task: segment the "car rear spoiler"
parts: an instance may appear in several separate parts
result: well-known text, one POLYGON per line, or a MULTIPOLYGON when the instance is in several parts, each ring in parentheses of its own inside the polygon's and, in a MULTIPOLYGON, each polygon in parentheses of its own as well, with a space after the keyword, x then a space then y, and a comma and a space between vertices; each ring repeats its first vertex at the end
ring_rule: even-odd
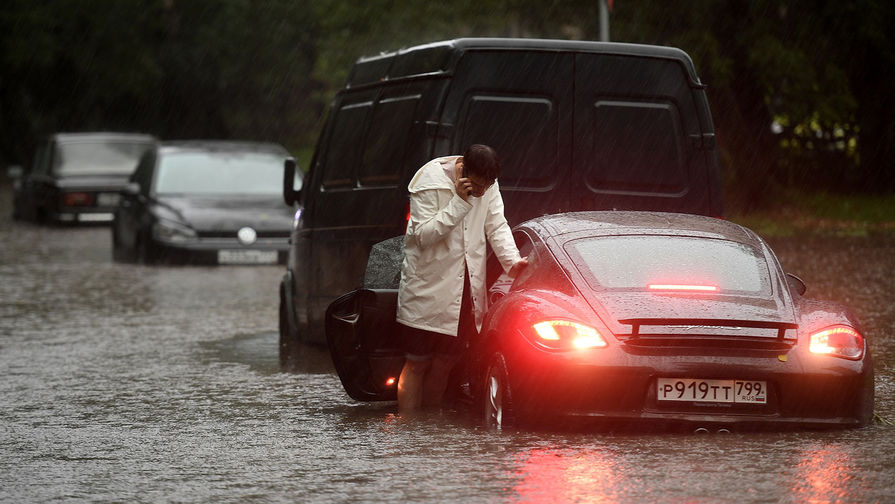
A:
POLYGON ((786 322, 779 322, 744 320, 690 318, 686 319, 678 318, 634 318, 618 320, 619 323, 632 326, 631 338, 638 338, 641 326, 706 326, 729 327, 742 327, 766 329, 778 329, 777 339, 781 341, 785 339, 785 332, 789 329, 798 329, 798 324, 786 322))

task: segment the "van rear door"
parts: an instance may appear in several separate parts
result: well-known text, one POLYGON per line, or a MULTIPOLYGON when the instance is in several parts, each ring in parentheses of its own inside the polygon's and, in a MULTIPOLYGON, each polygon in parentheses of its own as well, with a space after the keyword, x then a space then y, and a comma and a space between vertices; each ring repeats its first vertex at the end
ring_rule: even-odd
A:
POLYGON ((575 55, 575 109, 572 164, 573 210, 600 209, 655 210, 702 214, 710 213, 710 187, 708 157, 697 152, 690 138, 703 138, 694 94, 703 92, 700 86, 691 82, 683 64, 675 59, 625 56, 609 54, 579 53, 575 55))
POLYGON ((511 226, 546 213, 566 211, 570 185, 573 61, 571 53, 507 50, 472 50, 465 53, 456 68, 441 120, 442 125, 450 125, 455 129, 444 137, 450 139, 450 144, 436 145, 436 155, 451 153, 461 154, 469 144, 480 143, 494 147, 501 158, 500 190, 505 204, 505 214, 511 226))

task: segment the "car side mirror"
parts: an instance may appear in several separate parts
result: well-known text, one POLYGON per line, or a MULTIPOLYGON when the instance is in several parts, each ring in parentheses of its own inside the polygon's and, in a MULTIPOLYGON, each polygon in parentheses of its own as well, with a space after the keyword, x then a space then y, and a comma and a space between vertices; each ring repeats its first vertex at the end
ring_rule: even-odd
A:
POLYGON ((21 165, 11 165, 7 167, 7 177, 13 180, 19 180, 24 175, 24 171, 21 165))
POLYGON ((797 292, 800 296, 804 295, 807 290, 807 286, 803 280, 797 276, 789 273, 787 273, 786 276, 787 282, 791 290, 797 292))
POLYGON ((300 196, 301 189, 295 190, 295 182, 297 166, 296 160, 291 157, 287 157, 284 162, 283 189, 283 198, 286 205, 293 206, 300 196))

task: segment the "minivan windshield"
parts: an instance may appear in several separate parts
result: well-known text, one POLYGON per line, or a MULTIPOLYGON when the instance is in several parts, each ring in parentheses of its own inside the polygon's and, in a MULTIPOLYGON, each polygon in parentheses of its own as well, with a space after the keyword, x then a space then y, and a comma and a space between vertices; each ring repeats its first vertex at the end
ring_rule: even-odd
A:
POLYGON ((85 141, 60 143, 56 145, 53 161, 53 172, 59 175, 129 175, 134 171, 142 154, 153 145, 148 142, 141 142, 117 140, 106 140, 102 141, 85 141))
POLYGON ((768 264, 763 253, 752 246, 726 240, 676 236, 631 235, 627 236, 598 237, 575 240, 566 244, 565 249, 593 289, 693 291, 728 293, 765 293, 770 289, 768 264))
POLYGON ((214 195, 255 195, 273 196, 281 194, 284 160, 286 156, 273 153, 257 152, 194 152, 161 153, 155 183, 155 192, 160 195, 169 194, 214 195))

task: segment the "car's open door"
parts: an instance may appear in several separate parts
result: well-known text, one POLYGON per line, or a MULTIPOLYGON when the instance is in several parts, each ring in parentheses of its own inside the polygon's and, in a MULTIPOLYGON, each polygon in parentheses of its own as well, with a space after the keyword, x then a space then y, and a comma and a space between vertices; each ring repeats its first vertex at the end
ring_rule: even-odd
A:
POLYGON ((397 382, 404 363, 404 352, 401 347, 398 327, 396 321, 397 289, 359 289, 345 294, 329 305, 325 319, 325 329, 328 346, 337 372, 346 391, 353 399, 361 401, 396 401, 397 382))

